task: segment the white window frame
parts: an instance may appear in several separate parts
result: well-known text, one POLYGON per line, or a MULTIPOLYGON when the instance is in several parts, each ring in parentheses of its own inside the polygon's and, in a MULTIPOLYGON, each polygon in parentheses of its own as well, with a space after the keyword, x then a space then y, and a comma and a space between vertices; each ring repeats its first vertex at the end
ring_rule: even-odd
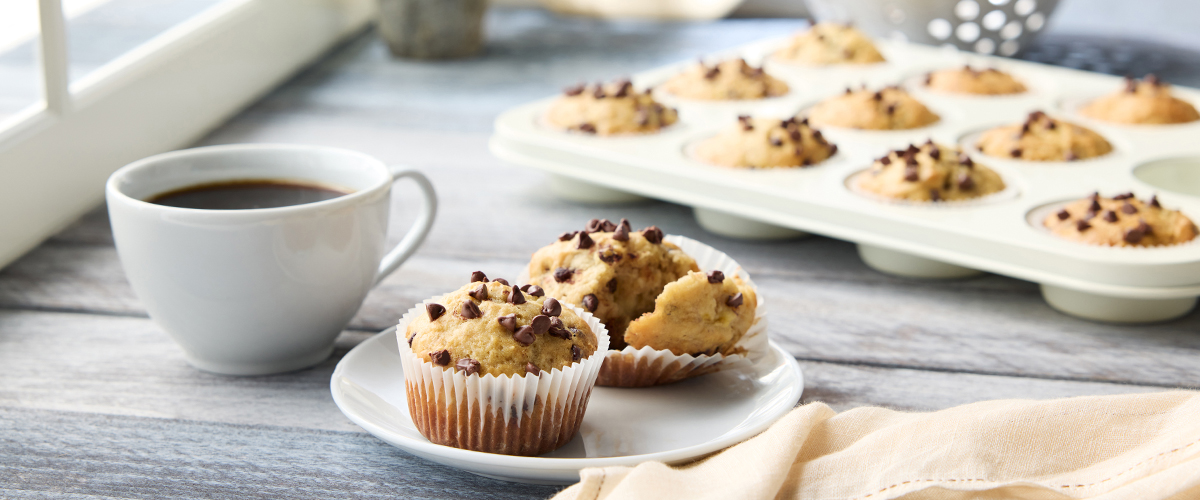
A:
POLYGON ((14 260, 103 201, 104 179, 119 167, 142 157, 189 145, 270 90, 350 34, 359 30, 374 16, 376 0, 226 0, 159 35, 73 83, 69 82, 65 22, 60 0, 39 0, 41 25, 40 40, 44 101, 0 122, 0 268, 14 260))

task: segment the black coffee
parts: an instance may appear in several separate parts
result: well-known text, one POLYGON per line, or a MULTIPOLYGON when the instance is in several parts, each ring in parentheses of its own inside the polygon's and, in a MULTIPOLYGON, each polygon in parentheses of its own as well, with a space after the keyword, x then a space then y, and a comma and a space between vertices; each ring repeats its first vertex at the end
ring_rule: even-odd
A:
POLYGON ((266 179, 247 179, 190 186, 156 195, 145 201, 166 206, 185 208, 217 210, 234 210, 273 208, 305 204, 327 200, 345 195, 350 193, 318 185, 299 183, 294 181, 266 179))

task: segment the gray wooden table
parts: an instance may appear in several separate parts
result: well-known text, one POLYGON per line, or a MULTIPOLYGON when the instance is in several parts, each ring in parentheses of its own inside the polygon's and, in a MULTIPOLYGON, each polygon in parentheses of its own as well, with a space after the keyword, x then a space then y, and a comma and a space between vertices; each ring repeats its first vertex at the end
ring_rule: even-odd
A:
MULTIPOLYGON (((500 11, 489 16, 490 42, 485 57, 469 61, 434 63, 394 62, 372 32, 356 38, 210 135, 202 143, 263 142, 311 143, 350 148, 426 170, 437 186, 442 202, 438 223, 419 254, 375 290, 339 340, 335 356, 315 368, 278 376, 234 378, 205 374, 187 365, 177 347, 151 322, 124 278, 101 207, 0 273, 0 497, 261 498, 542 498, 557 488, 522 485, 486 479, 418 459, 372 438, 341 415, 331 400, 327 385, 334 365, 351 347, 390 325, 416 301, 458 286, 472 269, 514 278, 535 249, 592 217, 629 218, 637 227, 651 224, 707 242, 740 259, 772 302, 771 336, 801 361, 807 382, 803 402, 823 401, 838 409, 874 404, 907 410, 930 410, 995 398, 1046 398, 1200 387, 1200 313, 1162 325, 1128 327, 1083 322, 1051 311, 1031 283, 995 276, 952 282, 911 281, 882 275, 866 268, 848 243, 818 237, 782 243, 746 243, 703 233, 686 207, 656 202, 624 206, 579 206, 550 197, 542 174, 502 164, 486 151, 493 116, 507 107, 548 94, 578 80, 608 78, 798 28, 798 21, 737 20, 698 25, 614 24, 553 18, 532 11, 500 11)), ((402 234, 416 209, 409 187, 401 187, 395 196, 393 234, 402 234)))

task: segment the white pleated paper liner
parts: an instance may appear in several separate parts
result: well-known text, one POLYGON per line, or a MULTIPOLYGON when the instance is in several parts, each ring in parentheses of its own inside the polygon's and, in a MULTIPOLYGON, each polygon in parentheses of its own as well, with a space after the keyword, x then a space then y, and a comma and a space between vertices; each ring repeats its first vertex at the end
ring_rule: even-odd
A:
POLYGON ((629 346, 619 351, 608 351, 596 385, 618 387, 643 387, 667 384, 725 369, 752 364, 768 352, 767 320, 765 314, 764 299, 746 271, 727 255, 705 244, 683 236, 669 235, 663 239, 675 244, 695 260, 702 271, 719 270, 728 276, 737 275, 755 290, 758 299, 754 324, 735 345, 742 353, 729 355, 677 355, 669 350, 645 346, 639 349, 629 346))
POLYGON ((408 311, 397 325, 397 340, 405 377, 408 403, 413 422, 421 433, 433 443, 475 451, 510 455, 533 456, 547 453, 564 445, 573 438, 580 426, 595 382, 610 342, 606 327, 594 316, 574 305, 561 303, 585 321, 597 337, 597 351, 590 356, 565 367, 542 371, 540 375, 500 376, 475 374, 466 376, 452 366, 440 367, 422 359, 412 351, 406 340, 407 325, 417 315, 426 314, 425 303, 437 300, 440 296, 429 299, 408 311))

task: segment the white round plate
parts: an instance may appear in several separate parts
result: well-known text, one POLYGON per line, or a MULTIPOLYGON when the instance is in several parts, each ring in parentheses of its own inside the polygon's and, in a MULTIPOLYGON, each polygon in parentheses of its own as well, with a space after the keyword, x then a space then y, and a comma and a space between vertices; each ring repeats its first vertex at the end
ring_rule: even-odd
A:
POLYGON ((665 386, 633 389, 595 387, 578 435, 562 448, 540 457, 520 457, 470 451, 434 444, 421 435, 411 420, 394 328, 390 328, 356 346, 339 362, 331 378, 331 393, 336 404, 349 419, 380 439, 419 457, 480 475, 510 481, 547 484, 569 484, 579 481, 579 471, 585 467, 632 466, 645 461, 683 463, 737 443, 761 432, 797 405, 803 390, 803 376, 797 361, 772 341, 769 352, 756 364, 739 369, 726 370, 665 386))

